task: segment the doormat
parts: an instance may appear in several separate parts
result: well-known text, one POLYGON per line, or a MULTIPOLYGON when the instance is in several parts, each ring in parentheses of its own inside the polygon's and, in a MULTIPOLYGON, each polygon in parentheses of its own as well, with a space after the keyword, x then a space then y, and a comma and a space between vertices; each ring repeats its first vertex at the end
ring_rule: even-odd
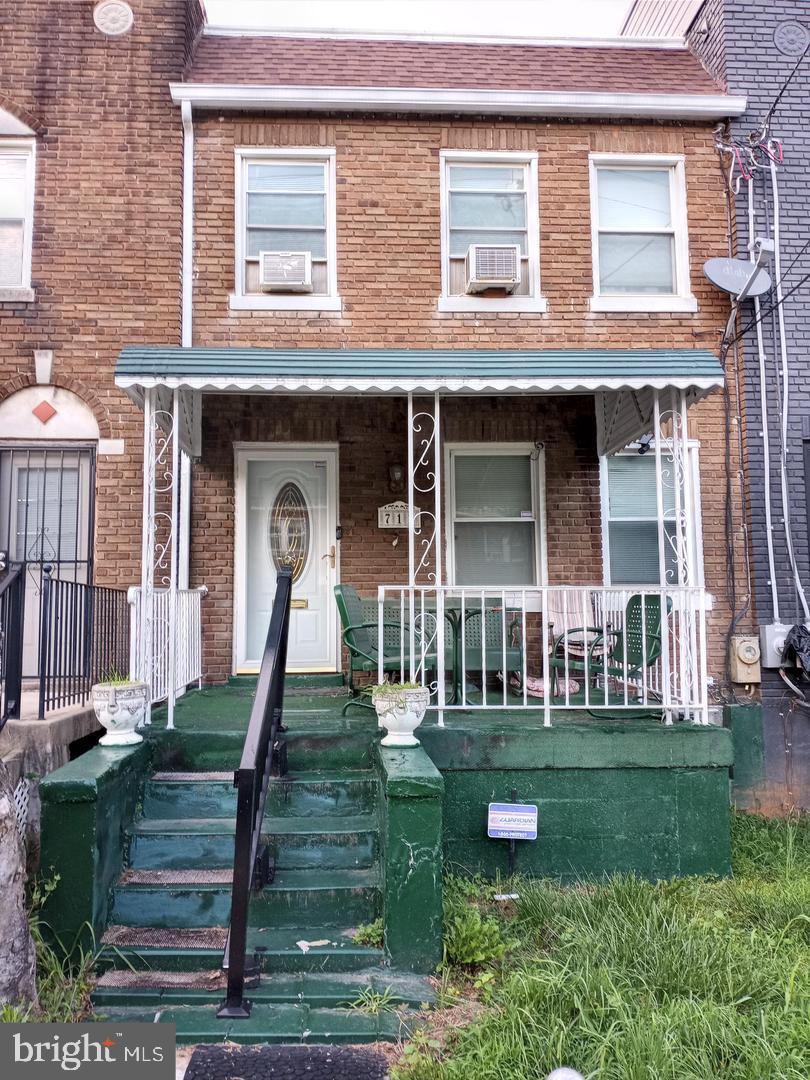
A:
POLYGON ((185 1080, 295 1080, 384 1080, 388 1075, 388 1066, 384 1057, 378 1053, 361 1049, 328 1045, 228 1046, 199 1046, 193 1053, 185 1073, 185 1080))

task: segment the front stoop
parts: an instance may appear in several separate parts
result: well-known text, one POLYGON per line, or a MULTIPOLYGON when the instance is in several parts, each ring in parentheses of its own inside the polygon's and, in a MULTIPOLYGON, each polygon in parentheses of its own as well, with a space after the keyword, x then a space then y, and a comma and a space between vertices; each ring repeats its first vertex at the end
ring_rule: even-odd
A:
POLYGON ((247 959, 254 972, 246 991, 252 1012, 247 1020, 219 1020, 215 1014, 225 995, 225 977, 220 967, 229 923, 235 816, 235 793, 228 759, 219 767, 208 751, 205 770, 163 768, 146 776, 137 813, 126 831, 124 866, 114 885, 93 1003, 97 1019, 175 1022, 179 1043, 231 1041, 249 1043, 367 1043, 405 1038, 435 995, 427 978, 391 967, 390 951, 355 944, 353 928, 383 915, 386 875, 384 854, 391 842, 382 825, 386 820, 379 768, 373 768, 368 743, 358 745, 359 752, 347 762, 347 741, 341 732, 334 733, 336 767, 330 762, 328 733, 320 731, 312 742, 312 759, 308 761, 306 734, 291 738, 290 773, 270 783, 264 829, 275 856, 274 880, 251 899, 247 959), (363 994, 386 996, 384 1009, 376 1013, 363 1006, 363 994))

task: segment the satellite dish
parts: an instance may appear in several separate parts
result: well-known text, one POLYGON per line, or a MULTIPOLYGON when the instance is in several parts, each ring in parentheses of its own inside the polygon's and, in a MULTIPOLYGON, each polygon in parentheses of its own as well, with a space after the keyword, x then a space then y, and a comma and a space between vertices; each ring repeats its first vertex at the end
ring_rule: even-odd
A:
MULTIPOLYGON (((711 282, 723 291, 737 296, 748 283, 755 265, 749 260, 730 258, 715 258, 704 262, 704 273, 711 282)), ((760 296, 769 291, 773 285, 770 276, 765 269, 759 269, 747 291, 747 298, 760 296)))

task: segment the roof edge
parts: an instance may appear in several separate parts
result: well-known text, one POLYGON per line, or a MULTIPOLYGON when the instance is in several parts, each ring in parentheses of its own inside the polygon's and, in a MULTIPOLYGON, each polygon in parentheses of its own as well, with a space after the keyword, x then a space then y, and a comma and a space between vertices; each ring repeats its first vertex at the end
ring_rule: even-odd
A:
POLYGON ((372 41, 383 42, 409 42, 417 44, 466 44, 567 47, 578 48, 645 48, 677 50, 687 50, 684 37, 655 38, 651 37, 598 38, 580 37, 515 37, 507 35, 473 35, 427 34, 402 32, 345 30, 336 28, 320 29, 292 28, 283 30, 257 27, 227 26, 207 23, 203 32, 204 36, 246 37, 372 41))
POLYGON ((253 85, 177 82, 169 84, 174 103, 188 102, 201 108, 274 111, 407 112, 426 114, 484 114, 550 117, 617 117, 682 120, 715 120, 742 115, 748 106, 746 97, 721 94, 653 94, 535 91, 513 91, 439 88, 253 85))

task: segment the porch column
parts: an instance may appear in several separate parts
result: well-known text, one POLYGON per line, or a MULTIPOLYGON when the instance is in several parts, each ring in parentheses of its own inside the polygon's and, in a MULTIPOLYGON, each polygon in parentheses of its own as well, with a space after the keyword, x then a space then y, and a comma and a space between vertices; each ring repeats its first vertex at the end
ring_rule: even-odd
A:
POLYGON ((437 682, 435 688, 437 696, 438 722, 442 725, 445 699, 444 656, 445 649, 444 605, 442 561, 442 486, 441 477, 440 396, 438 392, 433 395, 432 408, 414 412, 413 392, 407 397, 408 453, 408 467, 409 651, 410 679, 415 682, 420 675, 424 679, 424 658, 434 648, 437 656, 437 682), (431 591, 435 593, 435 608, 432 612, 424 605, 431 591), (416 594, 419 588, 429 590, 427 596, 422 592, 418 604, 416 594), (416 506, 417 499, 424 505, 416 506))
POLYGON ((177 655, 177 597, 179 566, 178 524, 180 504, 180 394, 177 390, 161 398, 159 389, 149 388, 144 390, 144 436, 141 583, 137 676, 149 685, 151 703, 166 698, 168 705, 168 727, 172 728, 176 691, 177 655))
POLYGON ((698 707, 705 718, 706 672, 705 635, 701 629, 699 642, 696 618, 703 618, 700 608, 702 603, 690 590, 698 585, 695 534, 693 481, 688 442, 688 408, 686 391, 672 388, 665 393, 663 410, 660 391, 654 391, 654 426, 658 520, 660 584, 663 588, 677 586, 684 590, 673 597, 671 616, 667 616, 667 593, 662 594, 661 625, 662 668, 665 676, 663 688, 664 704, 670 723, 673 698, 681 704, 687 717, 698 707), (674 569, 669 563, 674 554, 674 569), (672 655, 671 644, 675 647, 676 655, 672 655))

